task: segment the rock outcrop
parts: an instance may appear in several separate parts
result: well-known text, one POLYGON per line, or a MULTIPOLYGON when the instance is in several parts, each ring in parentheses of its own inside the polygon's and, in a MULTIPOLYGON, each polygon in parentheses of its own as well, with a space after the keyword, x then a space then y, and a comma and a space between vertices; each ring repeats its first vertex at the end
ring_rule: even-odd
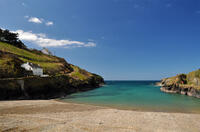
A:
POLYGON ((72 93, 81 92, 94 89, 101 86, 105 83, 104 82, 103 78, 97 75, 92 76, 89 78, 85 80, 77 80, 73 78, 66 75, 59 75, 61 76, 57 76, 45 77, 44 78, 33 76, 35 77, 12 78, 14 79, 0 79, 0 100, 4 100, 23 99, 49 99, 63 97, 72 93))
POLYGON ((161 86, 161 91, 168 93, 179 94, 190 96, 197 97, 195 98, 200 98, 200 87, 198 85, 192 84, 188 81, 188 76, 190 73, 188 75, 182 74, 178 75, 174 77, 163 79, 160 84, 161 86))

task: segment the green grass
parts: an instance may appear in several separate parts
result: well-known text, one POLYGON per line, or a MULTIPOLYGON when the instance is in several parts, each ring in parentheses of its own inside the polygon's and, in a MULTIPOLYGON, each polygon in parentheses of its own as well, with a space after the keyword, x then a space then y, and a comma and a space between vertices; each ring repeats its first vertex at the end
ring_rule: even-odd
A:
POLYGON ((73 78, 79 80, 84 80, 89 78, 92 74, 76 66, 69 64, 62 59, 58 57, 46 55, 36 50, 29 50, 21 49, 6 43, 0 42, 0 51, 11 53, 12 54, 3 54, 1 58, 0 56, 0 64, 4 64, 2 65, 0 65, 1 66, 5 68, 9 67, 12 69, 10 70, 17 69, 13 67, 13 68, 8 64, 9 65, 4 65, 7 60, 9 62, 10 59, 18 59, 18 63, 19 62, 22 64, 28 62, 29 62, 40 65, 43 69, 44 70, 44 74, 53 75, 58 75, 67 74, 73 78), (72 70, 73 68, 73 72, 72 70))
POLYGON ((1 51, 3 51, 15 54, 23 57, 28 58, 31 60, 40 61, 58 61, 58 59, 56 57, 50 56, 44 54, 40 54, 40 55, 33 52, 32 52, 22 49, 16 47, 6 43, 0 42, 0 47, 1 51))
POLYGON ((71 76, 72 77, 77 79, 84 80, 91 76, 91 74, 83 70, 76 66, 72 65, 71 65, 74 71, 70 74, 71 76))
MULTIPOLYGON (((21 49, 6 43, 0 42, 0 50, 4 52, 7 52, 11 53, 18 56, 16 56, 16 57, 24 62, 24 63, 29 62, 40 65, 44 70, 44 73, 49 73, 47 74, 53 73, 58 74, 56 73, 61 72, 67 70, 63 67, 65 67, 63 61, 61 62, 60 58, 53 56, 46 55, 38 51, 32 51, 21 49)), ((6 61, 8 61, 8 57, 6 57, 5 55, 2 57, 0 57, 0 64, 2 64, 6 61)))
POLYGON ((0 58, 0 78, 18 77, 19 77, 23 76, 25 72, 24 73, 24 69, 21 68, 22 61, 16 58, 13 58, 7 55, 4 55, 6 56, 0 58))
POLYGON ((82 80, 86 79, 86 77, 79 72, 79 68, 75 66, 72 66, 73 70, 74 70, 71 74, 72 77, 82 80))
POLYGON ((196 78, 200 78, 200 70, 198 70, 188 73, 187 77, 190 79, 191 77, 191 79, 196 78))
POLYGON ((186 79, 185 77, 186 83, 184 84, 179 83, 182 81, 177 81, 181 79, 181 80, 185 79, 179 76, 182 74, 172 77, 168 78, 167 81, 168 79, 167 84, 169 85, 176 84, 174 83, 178 84, 177 83, 181 85, 182 87, 186 86, 184 87, 192 87, 196 89, 200 89, 200 70, 196 70, 196 71, 191 72, 187 74, 186 75, 186 79))
POLYGON ((59 69, 59 68, 62 64, 63 63, 49 62, 43 62, 30 60, 20 57, 20 61, 21 60, 24 62, 29 62, 40 65, 43 69, 44 67, 44 70, 55 70, 59 69))
POLYGON ((3 58, 0 58, 0 65, 1 63, 0 67, 7 62, 11 60, 11 58, 7 57, 3 58))
POLYGON ((0 65, 4 63, 5 60, 1 60, 0 58, 0 65))
POLYGON ((191 72, 187 74, 187 78, 188 84, 193 85, 199 85, 200 87, 200 70, 196 70, 196 71, 191 72))

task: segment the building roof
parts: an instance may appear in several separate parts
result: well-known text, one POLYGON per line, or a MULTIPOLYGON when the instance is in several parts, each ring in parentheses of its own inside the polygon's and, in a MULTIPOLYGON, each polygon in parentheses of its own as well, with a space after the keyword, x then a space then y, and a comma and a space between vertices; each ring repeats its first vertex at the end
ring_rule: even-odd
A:
POLYGON ((28 62, 29 65, 33 68, 43 68, 39 66, 39 65, 31 63, 28 62))

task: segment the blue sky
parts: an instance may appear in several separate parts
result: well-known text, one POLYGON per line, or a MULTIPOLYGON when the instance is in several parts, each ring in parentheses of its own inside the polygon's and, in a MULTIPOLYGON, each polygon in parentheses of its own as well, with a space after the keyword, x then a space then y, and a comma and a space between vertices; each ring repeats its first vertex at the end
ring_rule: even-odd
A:
POLYGON ((28 47, 40 49, 46 46, 58 56, 63 57, 70 63, 77 65, 87 70, 101 75, 107 80, 157 80, 166 77, 172 76, 178 73, 186 73, 200 68, 199 54, 200 44, 200 0, 47 0, 0 0, 0 27, 8 29, 20 33, 20 37, 28 47))

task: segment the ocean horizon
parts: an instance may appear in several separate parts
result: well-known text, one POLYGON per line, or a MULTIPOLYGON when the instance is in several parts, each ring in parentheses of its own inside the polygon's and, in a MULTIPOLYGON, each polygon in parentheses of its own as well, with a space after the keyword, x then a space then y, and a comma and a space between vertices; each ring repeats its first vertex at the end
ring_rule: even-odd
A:
POLYGON ((146 80, 112 80, 107 80, 105 85, 99 88, 90 91, 77 93, 68 96, 60 100, 68 102, 86 104, 102 106, 114 108, 132 110, 141 111, 164 112, 169 112, 190 113, 200 113, 200 103, 199 99, 192 97, 187 96, 178 94, 170 94, 160 91, 161 86, 156 86, 156 82, 160 82, 157 80, 150 80, 152 81, 146 80))

